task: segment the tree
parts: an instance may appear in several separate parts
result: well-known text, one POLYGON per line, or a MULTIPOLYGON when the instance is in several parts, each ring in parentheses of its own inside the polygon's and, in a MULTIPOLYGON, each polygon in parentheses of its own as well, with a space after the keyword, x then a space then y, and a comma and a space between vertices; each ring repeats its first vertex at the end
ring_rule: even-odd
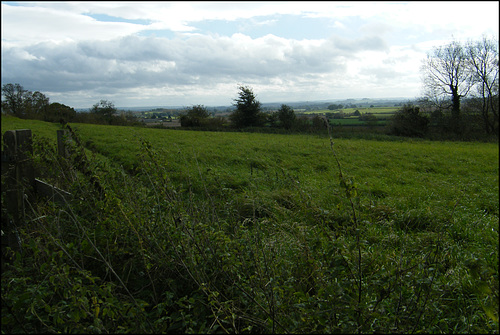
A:
POLYGON ((73 121, 76 116, 76 112, 73 108, 63 104, 55 102, 50 104, 47 109, 44 115, 44 121, 53 122, 66 122, 73 121))
POLYGON ((235 103, 236 110, 230 115, 230 119, 234 127, 241 128, 255 126, 262 126, 266 119, 265 115, 261 111, 261 104, 256 98, 251 88, 247 86, 239 86, 238 98, 234 99, 235 103))
POLYGON ((209 113, 207 108, 202 105, 197 105, 190 108, 188 108, 186 114, 181 115, 180 118, 181 126, 185 127, 196 126, 194 127, 203 125, 205 119, 209 118, 209 113))
POLYGON ((4 85, 2 88, 2 94, 5 98, 5 101, 2 101, 2 108, 5 108, 7 112, 11 113, 16 116, 26 118, 31 118, 42 119, 49 105, 49 98, 39 91, 32 92, 23 88, 20 84, 9 84, 4 85))
POLYGON ((434 48, 432 54, 428 54, 422 68, 424 75, 424 83, 428 91, 428 95, 433 96, 447 95, 451 96, 451 101, 452 127, 458 132, 460 121, 460 102, 462 97, 465 97, 471 88, 471 77, 466 53, 462 45, 455 41, 447 45, 434 48))
POLYGON ((267 120, 269 123, 271 127, 275 128, 279 127, 279 123, 278 112, 276 111, 277 112, 273 112, 268 115, 267 120))
POLYGON ((24 96, 27 91, 19 83, 13 84, 9 83, 2 86, 2 95, 5 99, 3 105, 11 113, 16 116, 20 117, 24 116, 24 96))
POLYGON ((341 104, 330 104, 327 108, 330 110, 335 110, 342 109, 344 106, 341 104))
POLYGON ((188 109, 187 115, 193 118, 197 118, 202 119, 209 117, 209 113, 207 108, 205 106, 201 105, 196 105, 188 109))
POLYGON ((49 106, 49 98, 42 93, 38 91, 33 92, 26 91, 24 95, 23 103, 25 115, 30 118, 43 119, 46 113, 49 106))
POLYGON ((112 122, 113 115, 117 112, 117 108, 115 107, 113 103, 107 100, 100 100, 100 102, 93 105, 93 106, 90 111, 91 113, 95 114, 101 118, 108 123, 111 124, 112 122))
POLYGON ((295 123, 296 117, 294 110, 289 106, 284 104, 282 104, 280 109, 278 111, 278 118, 280 122, 282 127, 288 130, 292 128, 293 124, 295 123))
POLYGON ((499 68, 498 43, 483 37, 482 41, 473 42, 469 42, 466 47, 470 69, 472 73, 472 82, 476 85, 476 90, 479 95, 480 108, 482 117, 484 122, 484 126, 487 133, 498 133, 498 126, 499 122, 498 115, 498 72, 499 68))

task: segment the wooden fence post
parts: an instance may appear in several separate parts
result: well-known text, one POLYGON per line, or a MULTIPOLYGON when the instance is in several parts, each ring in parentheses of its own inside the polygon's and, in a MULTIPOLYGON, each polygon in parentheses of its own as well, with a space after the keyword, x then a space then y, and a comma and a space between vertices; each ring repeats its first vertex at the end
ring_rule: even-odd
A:
POLYGON ((15 131, 6 131, 3 136, 4 140, 4 153, 6 162, 5 185, 6 199, 5 199, 8 212, 12 215, 14 223, 19 221, 19 204, 21 201, 20 196, 22 195, 18 192, 17 185, 17 169, 15 163, 15 155, 17 143, 15 131))
POLYGON ((8 161, 8 166, 6 176, 7 207, 13 216, 14 221, 17 225, 21 222, 24 211, 24 194, 28 195, 29 199, 33 199, 33 194, 35 187, 35 181, 33 163, 31 158, 33 151, 31 131, 30 129, 6 131, 4 137, 5 154, 8 161))
POLYGON ((4 156, 2 160, 6 159, 5 178, 6 206, 8 211, 12 216, 12 221, 2 219, 2 256, 3 254, 3 246, 6 245, 14 249, 19 249, 17 238, 16 228, 24 222, 25 204, 25 193, 29 200, 33 200, 34 196, 35 186, 34 169, 32 159, 33 146, 32 141, 31 130, 14 130, 12 131, 6 131, 4 135, 4 156))
POLYGON ((66 144, 70 139, 70 135, 68 130, 64 129, 65 130, 57 130, 57 143, 58 155, 65 158, 68 158, 69 154, 69 152, 66 144))
MULTIPOLYGON (((1 233, 2 258, 4 254, 4 246, 8 246, 14 249, 19 249, 20 245, 18 239, 17 228, 25 222, 24 214, 26 210, 25 206, 27 201, 34 203, 36 194, 49 198, 52 201, 64 204, 68 200, 73 198, 72 194, 49 184, 41 180, 35 178, 35 172, 32 158, 33 152, 32 131, 28 129, 6 131, 3 136, 4 142, 4 149, 2 152, 2 188, 5 188, 5 203, 7 211, 11 215, 12 220, 2 217, 1 233)), ((71 140, 70 134, 65 130, 57 131, 58 143, 58 154, 64 157, 69 157, 69 152, 66 144, 71 140)))

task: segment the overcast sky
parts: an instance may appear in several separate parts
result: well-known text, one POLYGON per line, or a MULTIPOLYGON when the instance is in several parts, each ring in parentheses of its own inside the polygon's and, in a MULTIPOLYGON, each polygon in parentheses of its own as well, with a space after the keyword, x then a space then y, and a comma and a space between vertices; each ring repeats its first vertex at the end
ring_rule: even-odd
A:
POLYGON ((26 90, 43 92, 51 101, 65 104, 75 108, 88 108, 102 99, 111 101, 118 107, 151 106, 231 105, 237 96, 239 85, 251 86, 260 103, 273 102, 357 98, 417 97, 422 95, 421 62, 432 48, 453 41, 480 40, 482 36, 498 39, 499 21, 499 1, 391 2, 176 2, 14 2, 2 1, 1 16, 1 83, 20 83, 26 90))

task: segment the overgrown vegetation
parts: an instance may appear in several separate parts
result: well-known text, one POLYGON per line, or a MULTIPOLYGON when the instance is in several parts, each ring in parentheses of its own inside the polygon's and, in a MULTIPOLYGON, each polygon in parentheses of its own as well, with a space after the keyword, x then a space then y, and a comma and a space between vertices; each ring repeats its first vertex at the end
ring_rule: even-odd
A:
MULTIPOLYGON (((57 156, 54 142, 56 125, 2 116, 2 130, 28 128, 34 131, 34 162, 43 179, 74 194, 74 198, 61 205, 40 200, 26 206, 26 222, 17 228, 20 246, 6 251, 2 271, 2 332, 135 333, 416 333, 498 333, 498 194, 498 144, 438 142, 394 138, 390 141, 350 140, 336 138, 324 128, 322 135, 294 135, 198 132, 71 124, 84 148, 73 142, 73 155, 67 159, 57 156), (92 176, 82 173, 82 163, 92 176), (96 190, 96 179, 102 190, 96 190)), ((2 227, 9 217, 5 211, 5 194, 2 186, 2 227)))
POLYGON ((405 105, 402 109, 397 112, 393 117, 391 125, 391 132, 396 135, 402 136, 415 137, 423 137, 427 134, 428 130, 429 120, 428 118, 420 114, 420 110, 419 107, 409 105, 405 105))

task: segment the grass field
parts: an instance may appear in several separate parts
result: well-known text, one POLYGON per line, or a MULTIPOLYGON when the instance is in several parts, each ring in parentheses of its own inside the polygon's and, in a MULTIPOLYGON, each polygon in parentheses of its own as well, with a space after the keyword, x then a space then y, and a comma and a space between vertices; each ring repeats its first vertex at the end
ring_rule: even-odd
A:
POLYGON ((398 109, 399 111, 400 107, 365 107, 361 108, 345 108, 341 110, 327 110, 329 109, 312 111, 303 112, 303 114, 320 114, 333 113, 342 112, 346 114, 353 114, 357 109, 360 113, 365 114, 369 113, 374 114, 390 114, 388 115, 394 114, 398 109))
POLYGON ((289 135, 171 130, 72 124, 86 149, 89 164, 105 190, 105 198, 96 198, 85 176, 61 170, 60 165, 75 169, 71 162, 61 162, 49 152, 59 125, 2 116, 2 130, 30 128, 46 153, 35 158, 49 179, 79 194, 69 206, 42 205, 30 215, 38 224, 24 230, 25 252, 2 278, 2 332, 23 331, 16 319, 26 319, 27 332, 64 330, 71 326, 80 331, 163 332, 351 333, 355 332, 498 333, 499 144, 467 142, 436 142, 395 138, 387 141, 335 139, 331 142, 326 132, 316 135, 289 135), (69 289, 76 298, 72 300, 64 292, 69 289), (74 281, 81 281, 80 289, 74 289, 74 281), (15 312, 6 306, 17 306, 15 312))
POLYGON ((322 115, 327 115, 330 113, 337 113, 342 112, 346 115, 352 114, 357 110, 362 114, 372 114, 376 116, 379 121, 375 124, 364 121, 359 120, 357 116, 352 116, 341 119, 330 119, 330 124, 334 125, 351 126, 360 126, 373 125, 383 126, 387 124, 389 118, 390 119, 399 108, 399 107, 367 107, 363 108, 347 108, 340 110, 331 111, 333 110, 325 110, 309 111, 301 113, 307 115, 313 115, 317 114, 322 115))
MULTIPOLYGON (((344 126, 366 126, 371 124, 365 121, 361 121, 356 117, 349 117, 351 118, 335 119, 330 119, 330 124, 333 126, 341 125, 344 126)), ((376 117, 381 120, 378 120, 374 125, 372 122, 372 126, 373 125, 383 126, 387 124, 386 115, 384 114, 380 114, 376 117)))

